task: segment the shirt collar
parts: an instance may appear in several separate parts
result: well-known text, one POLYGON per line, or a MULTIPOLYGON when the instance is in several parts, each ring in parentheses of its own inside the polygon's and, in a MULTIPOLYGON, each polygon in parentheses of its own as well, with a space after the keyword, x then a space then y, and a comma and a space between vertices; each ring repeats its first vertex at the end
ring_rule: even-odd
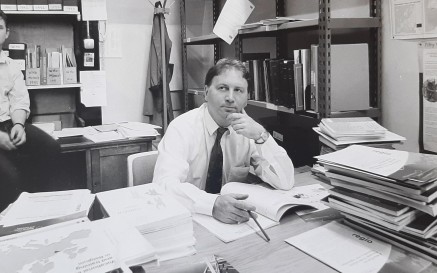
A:
POLYGON ((0 53, 0 63, 6 63, 7 59, 6 53, 2 50, 0 53))
MULTIPOLYGON (((210 136, 212 136, 216 130, 220 127, 214 120, 210 114, 206 103, 205 103, 201 106, 204 107, 204 114, 205 118, 204 120, 205 126, 210 136)), ((232 126, 227 126, 229 132, 233 131, 232 126)))

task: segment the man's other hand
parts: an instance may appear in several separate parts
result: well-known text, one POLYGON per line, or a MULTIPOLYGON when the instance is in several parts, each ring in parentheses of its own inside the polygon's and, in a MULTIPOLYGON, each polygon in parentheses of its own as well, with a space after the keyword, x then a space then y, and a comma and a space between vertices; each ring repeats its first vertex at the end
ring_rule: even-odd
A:
POLYGON ((253 206, 248 204, 242 200, 247 199, 248 195, 246 194, 226 194, 218 197, 215 202, 213 207, 212 216, 216 219, 222 222, 229 224, 233 224, 245 222, 249 220, 250 216, 247 210, 254 211, 257 209, 253 206))
POLYGON ((10 151, 8 150, 12 150, 16 149, 16 147, 11 140, 9 135, 7 133, 0 131, 0 149, 10 151))
POLYGON ((26 135, 25 131, 23 127, 19 125, 16 125, 11 128, 10 137, 10 138, 15 146, 19 146, 25 143, 26 141, 26 135))

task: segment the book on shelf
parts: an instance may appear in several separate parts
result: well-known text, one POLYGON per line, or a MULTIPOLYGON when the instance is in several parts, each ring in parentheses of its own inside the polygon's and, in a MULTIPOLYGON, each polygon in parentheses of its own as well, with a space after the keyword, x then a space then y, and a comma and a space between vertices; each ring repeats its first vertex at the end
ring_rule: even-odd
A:
POLYGON ((16 11, 17 9, 17 4, 16 0, 1 0, 1 2, 0 7, 2 11, 16 11))
POLYGON ((63 0, 63 10, 67 12, 78 12, 78 0, 63 0))
POLYGON ((45 192, 32 193, 22 192, 18 198, 7 210, 0 222, 0 235, 4 235, 22 232, 35 229, 54 224, 80 218, 87 217, 92 205, 94 201, 94 195, 87 189, 81 189, 77 190, 45 192))
POLYGON ((110 217, 115 217, 137 228, 140 232, 155 248, 160 261, 191 255, 195 253, 194 245, 195 241, 193 233, 193 225, 190 211, 182 205, 171 195, 167 193, 157 184, 152 183, 97 193, 97 199, 100 203, 106 215, 110 217))
POLYGON ((417 254, 394 247, 375 236, 369 235, 363 230, 352 228, 341 223, 334 221, 325 225, 310 230, 289 238, 284 241, 340 272, 393 272, 406 273, 421 272, 431 265, 431 262, 422 258, 417 254))
POLYGON ((33 1, 31 0, 16 0, 17 8, 17 10, 22 11, 29 11, 33 10, 33 1))
MULTIPOLYGON (((331 90, 330 94, 331 98, 331 112, 343 111, 364 110, 369 110, 369 61, 368 44, 332 44, 330 48, 331 50, 331 56, 330 76, 331 90)), ((318 112, 318 65, 318 45, 311 45, 311 69, 314 76, 314 84, 312 87, 312 104, 315 112, 318 112)))
POLYGON ((17 66, 23 73, 24 77, 25 76, 26 64, 26 51, 27 45, 24 43, 10 43, 8 46, 9 53, 9 57, 14 60, 14 62, 17 66))
POLYGON ((311 85, 311 53, 310 49, 300 49, 301 58, 302 64, 302 78, 303 98, 304 110, 310 110, 311 85))
MULTIPOLYGON (((300 207, 303 208, 327 208, 319 201, 328 195, 327 190, 319 184, 296 187, 288 191, 276 190, 263 185, 248 184, 244 183, 233 182, 225 184, 222 188, 221 194, 237 193, 250 195, 244 202, 256 206, 257 220, 264 230, 265 229, 278 225, 280 220, 285 213, 291 209, 300 207)), ((236 225, 222 223, 210 216, 200 214, 196 214, 192 216, 196 222, 203 226, 224 242, 230 242, 243 237, 260 231, 255 222, 251 218, 248 222, 236 225)))
POLYGON ((310 106, 310 110, 314 110, 315 112, 319 112, 318 105, 318 45, 317 45, 312 44, 310 50, 310 73, 311 85, 310 106))
POLYGON ((31 268, 41 268, 45 272, 49 269, 54 272, 69 272, 73 273, 82 272, 132 272, 127 266, 149 262, 156 259, 155 251, 151 245, 133 228, 120 221, 112 219, 104 219, 95 221, 75 221, 54 225, 23 233, 0 237, 0 258, 2 262, 0 266, 0 272, 27 272, 31 268))
POLYGON ((63 0, 48 0, 48 4, 49 10, 56 10, 60 11, 63 10, 63 0))
POLYGON ((48 4, 48 0, 33 0, 33 10, 38 11, 48 11, 49 9, 48 4))

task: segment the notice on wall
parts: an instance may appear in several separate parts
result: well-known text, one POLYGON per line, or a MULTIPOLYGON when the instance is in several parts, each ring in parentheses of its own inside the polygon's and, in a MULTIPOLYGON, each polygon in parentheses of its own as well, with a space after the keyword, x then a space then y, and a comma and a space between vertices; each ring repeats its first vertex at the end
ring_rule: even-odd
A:
POLYGON ((390 5, 390 12, 392 35, 393 39, 409 39, 432 38, 437 37, 437 0, 391 0, 390 5))
POLYGON ((80 80, 82 85, 81 94, 81 102, 87 107, 102 106, 106 106, 107 104, 106 76, 106 71, 80 71, 80 80))
POLYGON ((420 147, 423 152, 430 152, 437 153, 437 41, 419 42, 419 67, 420 73, 419 77, 420 81, 420 86, 419 90, 420 98, 420 130, 419 134, 420 138, 420 147))
POLYGON ((256 7, 248 0, 232 1, 228 0, 225 4, 214 27, 213 32, 227 43, 231 44, 232 42, 238 34, 239 29, 246 21, 254 9, 256 7))
POLYGON ((83 0, 81 1, 82 13, 82 20, 85 21, 94 21, 107 20, 107 15, 106 0, 83 0))

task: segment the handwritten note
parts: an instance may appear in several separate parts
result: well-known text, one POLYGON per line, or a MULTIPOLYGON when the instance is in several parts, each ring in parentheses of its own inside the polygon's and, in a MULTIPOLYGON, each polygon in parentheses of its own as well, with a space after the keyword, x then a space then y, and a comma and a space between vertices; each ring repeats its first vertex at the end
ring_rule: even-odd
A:
POLYGON ((106 71, 80 71, 80 80, 82 84, 81 97, 81 101, 84 105, 88 107, 97 106, 107 106, 106 85, 106 71))

